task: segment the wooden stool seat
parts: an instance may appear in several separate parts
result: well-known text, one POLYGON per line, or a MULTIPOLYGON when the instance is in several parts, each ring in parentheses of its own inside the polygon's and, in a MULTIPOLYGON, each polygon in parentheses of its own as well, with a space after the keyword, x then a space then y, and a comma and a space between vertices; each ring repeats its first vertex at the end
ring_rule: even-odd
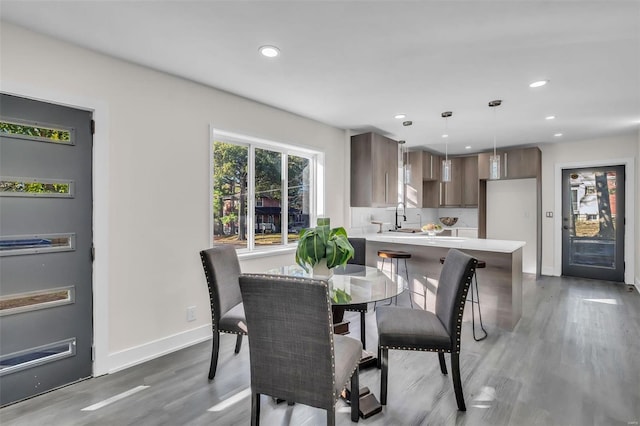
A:
POLYGON ((379 250, 378 252, 378 256, 382 258, 393 259, 407 259, 412 257, 411 253, 405 252, 406 251, 388 250, 379 250))
MULTIPOLYGON (((483 340, 488 336, 487 332, 484 328, 482 321, 480 306, 478 284, 477 275, 474 271, 473 281, 470 287, 471 292, 470 292, 472 308, 472 326, 473 336, 474 340, 479 341, 483 340), (482 337, 476 337, 475 316, 475 305, 479 306, 478 307, 478 314, 479 318, 480 328, 484 334, 482 337), (475 290, 475 296, 474 293, 474 288, 475 290)), ((477 260, 476 270, 479 269, 486 268, 486 262, 482 260, 477 260)), ((445 261, 445 257, 440 257, 439 261, 443 265, 445 261)))

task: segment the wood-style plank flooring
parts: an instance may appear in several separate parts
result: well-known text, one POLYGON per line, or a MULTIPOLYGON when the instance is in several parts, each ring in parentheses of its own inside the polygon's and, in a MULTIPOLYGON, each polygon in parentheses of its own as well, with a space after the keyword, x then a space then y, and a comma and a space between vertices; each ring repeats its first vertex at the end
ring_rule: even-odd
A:
MULTIPOLYGON (((467 412, 458 412, 450 377, 440 374, 437 356, 432 353, 390 351, 388 404, 381 413, 359 423, 366 425, 638 425, 640 421, 640 295, 622 284, 569 278, 543 277, 537 280, 528 275, 525 279, 523 316, 513 333, 486 326, 490 337, 479 343, 471 338, 471 322, 464 323, 461 365, 467 412)), ((1 409, 0 422, 3 426, 22 425, 250 425, 249 364, 247 339, 239 355, 232 354, 236 336, 223 335, 217 376, 211 383, 207 378, 211 342, 205 342, 120 372, 84 381, 1 409), (147 386, 134 394, 93 411, 80 410, 138 387, 147 386), (235 395, 239 395, 236 403, 220 406, 235 395)), ((325 425, 325 411, 299 405, 275 404, 265 396, 262 402, 261 425, 325 425)), ((361 371, 360 383, 379 395, 379 370, 372 368, 361 371)), ((369 349, 376 349, 375 313, 371 310, 367 315, 367 340, 369 349)), ((340 400, 337 407, 336 425, 350 425, 349 408, 340 400)), ((346 313, 352 324, 352 336, 359 337, 358 314, 346 313)), ((406 297, 399 304, 408 304, 406 297)))

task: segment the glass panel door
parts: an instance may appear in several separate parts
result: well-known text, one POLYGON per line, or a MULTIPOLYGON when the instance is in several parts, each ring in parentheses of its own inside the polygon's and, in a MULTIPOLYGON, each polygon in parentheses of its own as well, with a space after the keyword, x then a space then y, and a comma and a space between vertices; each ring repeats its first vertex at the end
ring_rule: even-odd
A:
POLYGON ((563 170, 563 242, 562 251, 563 257, 562 274, 565 275, 613 281, 624 281, 624 166, 605 167, 563 170))

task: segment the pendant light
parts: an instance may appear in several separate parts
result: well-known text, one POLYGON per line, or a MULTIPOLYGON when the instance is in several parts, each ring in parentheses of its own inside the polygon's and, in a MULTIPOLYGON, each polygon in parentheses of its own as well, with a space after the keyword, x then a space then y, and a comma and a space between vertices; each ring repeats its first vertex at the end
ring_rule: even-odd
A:
POLYGON ((490 156, 489 171, 489 179, 494 180, 500 179, 501 170, 500 169, 500 157, 497 153, 496 143, 496 133, 497 121, 496 110, 495 108, 501 105, 501 100, 493 100, 488 103, 488 107, 493 108, 494 114, 493 122, 494 126, 493 154, 490 156))
POLYGON ((406 141, 404 140, 398 140, 399 152, 399 170, 399 174, 400 178, 398 183, 399 193, 399 202, 405 202, 405 186, 409 181, 407 178, 407 153, 405 145, 406 141))
POLYGON ((443 135, 442 134, 443 138, 447 138, 445 142, 445 158, 442 162, 441 175, 441 182, 451 182, 451 162, 448 158, 448 118, 452 116, 452 111, 446 111, 441 114, 442 117, 445 118, 445 131, 443 135))

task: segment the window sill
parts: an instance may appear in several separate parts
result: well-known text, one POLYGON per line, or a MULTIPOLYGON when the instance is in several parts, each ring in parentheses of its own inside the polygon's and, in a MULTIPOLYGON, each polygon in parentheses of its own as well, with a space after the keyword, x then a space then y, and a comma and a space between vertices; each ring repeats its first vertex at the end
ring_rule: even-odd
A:
POLYGON ((275 256, 287 254, 291 253, 295 253, 297 248, 297 244, 295 245, 290 245, 277 248, 272 248, 255 250, 251 252, 238 252, 238 256, 239 260, 247 260, 259 258, 275 256))

